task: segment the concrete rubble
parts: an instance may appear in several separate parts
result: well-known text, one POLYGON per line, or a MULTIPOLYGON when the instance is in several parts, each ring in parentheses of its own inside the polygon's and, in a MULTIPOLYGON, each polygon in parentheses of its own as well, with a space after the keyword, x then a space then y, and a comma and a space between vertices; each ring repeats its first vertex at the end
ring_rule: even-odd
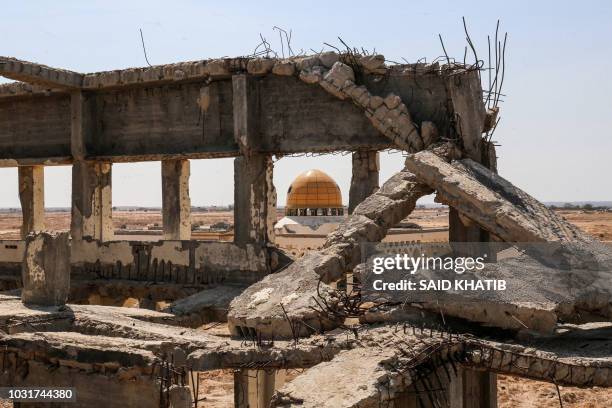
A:
MULTIPOLYGON (((367 323, 401 321, 423 322, 429 320, 440 321, 440 315, 447 319, 458 318, 471 324, 516 331, 527 331, 551 334, 560 322, 569 322, 581 324, 612 319, 612 277, 609 271, 595 271, 586 269, 567 271, 545 265, 525 254, 485 264, 484 270, 465 272, 459 277, 463 281, 505 280, 506 289, 502 291, 439 290, 431 294, 409 296, 400 292, 380 292, 363 289, 363 302, 386 303, 390 305, 365 312, 362 321, 367 323), (428 310, 427 316, 421 315, 428 310)), ((420 270, 414 277, 415 282, 421 279, 437 280, 442 279, 455 279, 454 272, 446 273, 439 271, 420 270)), ((360 276, 365 282, 372 283, 367 277, 360 276)))
POLYGON ((607 384, 610 380, 607 376, 611 373, 609 363, 593 356, 606 354, 604 341, 594 345, 592 359, 587 366, 580 367, 569 357, 564 358, 556 354, 562 350, 575 350, 585 343, 571 341, 574 334, 565 334, 535 342, 546 346, 527 347, 523 345, 470 339, 454 341, 435 331, 415 331, 414 327, 395 328, 382 326, 363 334, 351 350, 339 352, 331 361, 319 364, 278 390, 272 400, 272 407, 318 407, 322 406, 353 407, 403 406, 410 403, 416 406, 432 404, 431 399, 441 406, 459 398, 461 392, 452 386, 458 376, 479 375, 478 368, 483 367, 497 373, 511 373, 535 379, 554 378, 556 382, 569 380, 587 384, 607 384), (423 357, 436 363, 417 369, 414 363, 423 357), (330 380, 342 373, 343 381, 339 383, 330 380))
MULTIPOLYGON (((345 330, 337 330, 296 342, 278 340, 271 344, 248 343, 167 324, 173 319, 172 315, 150 311, 108 307, 71 305, 68 310, 33 310, 22 306, 18 298, 0 297, 0 315, 1 329, 9 334, 0 337, 1 352, 5 354, 5 376, 10 375, 15 384, 27 384, 40 376, 50 366, 57 365, 64 380, 54 377, 58 384, 69 383, 85 373, 92 379, 91 387, 100 387, 106 380, 113 384, 108 392, 144 394, 130 396, 126 401, 142 398, 141 404, 155 404, 158 393, 149 391, 158 387, 152 377, 170 357, 198 371, 226 368, 312 368, 279 389, 273 400, 273 406, 325 406, 326 398, 338 407, 367 407, 401 400, 410 396, 411 386, 423 391, 424 384, 449 381, 455 370, 476 370, 480 368, 538 379, 555 379, 559 385, 612 386, 612 362, 609 351, 610 324, 568 326, 554 336, 508 343, 442 332, 408 324, 362 326, 355 335, 347 336, 345 330), (336 377, 339 372, 343 373, 343 382, 329 382, 329 376, 336 377), (435 361, 437 376, 429 368, 427 361, 435 361), (29 374, 22 375, 20 370, 29 370, 29 374)), ((84 402, 93 397, 93 390, 85 384, 79 384, 84 402)))
POLYGON ((384 369, 384 362, 391 360, 395 357, 395 352, 391 349, 386 350, 365 348, 357 348, 352 350, 342 351, 331 361, 322 363, 309 370, 277 391, 272 401, 272 407, 296 407, 313 408, 325 406, 344 407, 377 407, 386 402, 381 397, 382 382, 388 381, 391 373, 384 369), (328 380, 339 375, 342 372, 343 381, 337 382, 328 380))
POLYGON ((209 322, 222 322, 227 321, 227 315, 230 302, 241 293, 246 288, 235 286, 220 285, 205 289, 194 294, 180 299, 174 302, 161 311, 182 317, 182 325, 196 327, 209 322))
POLYGON ((298 259, 284 270, 268 276, 248 288, 231 303, 228 318, 229 326, 233 334, 248 333, 252 331, 268 337, 289 337, 297 335, 305 336, 317 331, 337 327, 341 322, 331 320, 322 316, 316 300, 322 297, 327 299, 333 290, 329 284, 341 278, 348 271, 361 262, 360 243, 365 242, 380 241, 388 229, 409 214, 414 209, 417 199, 431 192, 429 188, 417 182, 411 173, 402 171, 385 182, 377 192, 371 195, 355 208, 353 215, 340 225, 338 229, 327 238, 322 250, 312 252, 298 259))

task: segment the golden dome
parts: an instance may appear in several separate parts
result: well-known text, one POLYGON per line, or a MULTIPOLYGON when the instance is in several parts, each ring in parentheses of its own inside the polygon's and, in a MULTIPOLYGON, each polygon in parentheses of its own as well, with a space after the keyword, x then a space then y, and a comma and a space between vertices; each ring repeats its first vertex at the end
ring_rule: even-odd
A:
POLYGON ((313 169, 300 174, 293 182, 288 189, 286 207, 286 214, 291 215, 338 215, 342 214, 342 201, 341 192, 336 182, 327 174, 317 169, 313 169), (301 213, 294 210, 306 210, 301 213), (333 211, 326 211, 333 208, 333 211))

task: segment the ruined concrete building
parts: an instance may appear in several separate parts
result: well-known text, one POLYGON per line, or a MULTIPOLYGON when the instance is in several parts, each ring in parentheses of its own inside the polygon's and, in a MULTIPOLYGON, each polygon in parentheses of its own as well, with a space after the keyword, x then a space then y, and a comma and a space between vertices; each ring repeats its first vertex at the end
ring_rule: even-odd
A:
POLYGON ((496 173, 495 148, 481 136, 492 126, 496 112, 485 110, 478 70, 462 65, 417 64, 386 66, 384 56, 328 53, 285 59, 247 58, 220 59, 84 74, 8 58, 0 58, 0 75, 20 81, 0 86, 0 165, 19 168, 19 191, 23 212, 22 241, 0 242, 0 277, 5 290, 23 286, 20 296, 1 294, 1 386, 75 386, 79 407, 195 407, 193 373, 224 368, 233 369, 235 407, 496 407, 496 374, 502 373, 566 385, 612 387, 610 252, 496 173), (463 304, 445 293, 432 302, 381 303, 348 287, 351 279, 358 283, 363 266, 362 243, 381 241, 386 231, 413 211, 417 198, 432 193, 451 207, 449 240, 453 242, 557 242, 560 256, 579 270, 571 275, 580 283, 551 289, 533 282, 540 272, 566 282, 570 273, 545 263, 538 249, 524 252, 518 260, 501 261, 489 267, 513 283, 522 282, 520 299, 508 292, 463 304), (276 199, 272 158, 296 153, 353 151, 350 215, 328 238, 323 248, 294 260, 273 245, 276 199), (115 241, 111 225, 112 163, 162 160, 163 242, 115 241), (235 157, 235 242, 190 241, 189 159, 235 157), (43 166, 72 164, 72 215, 70 236, 43 231, 43 166), (164 312, 83 304, 92 294, 174 301, 164 312), (376 154, 391 147, 409 153, 405 168, 379 186, 376 154), (232 338, 217 336, 195 328, 210 321, 227 321, 232 338), (278 373, 291 367, 308 370, 283 385, 278 373))

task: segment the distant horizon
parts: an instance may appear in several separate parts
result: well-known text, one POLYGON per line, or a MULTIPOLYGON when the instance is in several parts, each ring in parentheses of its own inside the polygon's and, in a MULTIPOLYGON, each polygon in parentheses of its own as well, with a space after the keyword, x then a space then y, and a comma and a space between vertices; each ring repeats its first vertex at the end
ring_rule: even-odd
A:
MULTIPOLYGON (((612 201, 586 201, 558 201, 542 202, 547 206, 560 206, 567 205, 578 206, 591 205, 595 207, 603 207, 612 208, 612 201)), ((137 210, 157 210, 161 211, 161 207, 157 206, 122 205, 120 205, 111 207, 114 211, 137 210)), ((216 208, 229 210, 229 206, 233 207, 233 203, 228 205, 203 205, 191 206, 191 210, 198 209, 209 209, 216 208)), ((433 208, 448 207, 447 205, 438 203, 417 203, 417 207, 433 208)), ((21 212, 21 207, 0 207, 0 212, 21 212)), ((71 207, 60 206, 58 207, 45 207, 45 210, 60 211, 70 211, 71 207)), ((282 209, 286 207, 283 205, 277 205, 276 209, 282 209)), ((343 205, 343 207, 347 207, 347 205, 343 205)))

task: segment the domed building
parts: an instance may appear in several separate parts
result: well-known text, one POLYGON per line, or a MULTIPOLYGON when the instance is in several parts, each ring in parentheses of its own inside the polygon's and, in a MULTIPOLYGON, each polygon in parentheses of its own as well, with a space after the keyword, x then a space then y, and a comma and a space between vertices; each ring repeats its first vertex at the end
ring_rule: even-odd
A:
POLYGON ((287 193, 287 200, 285 210, 285 215, 290 216, 342 216, 344 212, 341 193, 340 189, 335 181, 327 174, 317 169, 311 169, 297 176, 290 186, 287 193))
POLYGON ((310 246, 312 239, 322 240, 328 233, 334 230, 343 219, 345 210, 342 201, 341 191, 336 182, 327 174, 317 169, 312 169, 298 175, 288 188, 285 209, 285 217, 278 221, 274 227, 277 242, 289 239, 294 243, 296 237, 303 241, 298 246, 310 246))

